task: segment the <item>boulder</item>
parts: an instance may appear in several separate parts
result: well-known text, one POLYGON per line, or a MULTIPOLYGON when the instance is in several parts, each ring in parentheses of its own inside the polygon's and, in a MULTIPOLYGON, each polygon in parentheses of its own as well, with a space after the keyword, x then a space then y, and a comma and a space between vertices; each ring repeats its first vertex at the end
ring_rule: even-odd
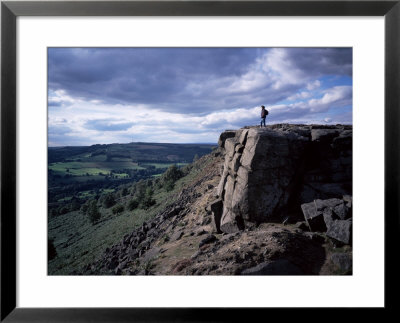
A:
POLYGON ((319 211, 327 213, 334 219, 339 219, 343 220, 347 219, 351 216, 349 208, 345 205, 345 201, 341 199, 334 198, 332 199, 321 200, 319 199, 315 200, 316 208, 317 206, 317 211, 319 211))
POLYGON ((201 240, 199 244, 199 248, 203 246, 204 245, 209 244, 218 240, 217 239, 214 235, 210 235, 205 238, 206 239, 201 240))
POLYGON ((232 130, 227 130, 223 132, 222 132, 219 138, 218 143, 219 147, 220 147, 224 148, 226 139, 230 138, 235 137, 236 133, 236 131, 232 130))
POLYGON ((171 242, 177 241, 177 240, 181 239, 181 238, 184 234, 184 232, 182 231, 175 231, 177 232, 173 233, 170 239, 171 242))
POLYGON ((287 202, 291 191, 290 185, 297 170, 299 160, 308 140, 304 137, 290 132, 284 133, 264 128, 260 129, 253 128, 243 130, 240 135, 227 139, 225 143, 226 154, 225 159, 224 174, 228 174, 225 178, 221 178, 219 190, 224 202, 224 209, 221 221, 221 231, 226 232, 234 232, 240 229, 245 221, 256 223, 270 221, 287 202))
POLYGON ((346 220, 334 220, 329 223, 326 234, 327 236, 340 242, 345 244, 349 244, 351 243, 352 235, 352 219, 348 219, 346 220))
POLYGON ((317 209, 316 204, 315 202, 309 202, 311 203, 306 203, 301 205, 301 208, 303 212, 303 214, 310 231, 326 231, 326 227, 324 219, 323 212, 317 209))
POLYGON ((346 205, 344 200, 335 198, 323 200, 318 199, 313 202, 300 205, 305 219, 311 231, 326 231, 327 236, 343 243, 348 244, 351 242, 351 223, 352 223, 350 210, 346 205))

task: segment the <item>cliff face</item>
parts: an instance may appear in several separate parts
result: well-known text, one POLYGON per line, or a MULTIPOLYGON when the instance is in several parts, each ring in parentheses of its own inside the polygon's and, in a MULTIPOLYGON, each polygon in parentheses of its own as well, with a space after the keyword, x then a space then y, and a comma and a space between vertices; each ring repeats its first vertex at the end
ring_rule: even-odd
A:
POLYGON ((234 131, 226 131, 221 134, 218 149, 196 161, 182 189, 174 196, 170 196, 171 204, 161 212, 105 251, 101 257, 77 274, 146 275, 289 275, 348 274, 352 272, 352 200, 351 196, 352 180, 352 126, 293 125, 279 124, 262 128, 245 128, 234 131))
POLYGON ((340 198, 344 195, 351 195, 352 171, 352 126, 333 126, 275 125, 270 127, 260 128, 241 129, 236 131, 227 131, 221 134, 219 144, 226 154, 220 182, 215 195, 220 199, 214 205, 214 214, 217 230, 230 233, 267 222, 276 222, 281 221, 288 217, 293 221, 302 219, 302 215, 300 205, 318 199, 340 198))

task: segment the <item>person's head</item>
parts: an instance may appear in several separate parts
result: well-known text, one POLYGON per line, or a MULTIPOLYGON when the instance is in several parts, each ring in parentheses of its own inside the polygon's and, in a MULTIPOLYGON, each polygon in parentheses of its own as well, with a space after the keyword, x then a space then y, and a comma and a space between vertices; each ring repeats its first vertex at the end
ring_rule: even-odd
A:
POLYGON ((261 107, 264 111, 265 108, 266 107, 262 105, 261 107))

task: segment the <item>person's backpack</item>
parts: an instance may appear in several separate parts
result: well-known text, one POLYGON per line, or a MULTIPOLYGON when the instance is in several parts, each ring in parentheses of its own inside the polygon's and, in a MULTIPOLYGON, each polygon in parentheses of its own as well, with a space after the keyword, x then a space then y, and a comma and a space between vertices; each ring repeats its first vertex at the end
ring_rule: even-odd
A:
POLYGON ((265 109, 265 115, 266 117, 269 113, 267 109, 265 109))

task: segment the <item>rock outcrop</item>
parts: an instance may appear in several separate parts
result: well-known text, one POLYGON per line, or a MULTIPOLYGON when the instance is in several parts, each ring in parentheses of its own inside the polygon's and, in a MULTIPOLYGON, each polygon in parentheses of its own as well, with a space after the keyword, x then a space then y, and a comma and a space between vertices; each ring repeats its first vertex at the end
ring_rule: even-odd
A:
MULTIPOLYGON (((221 134, 219 142, 219 146, 225 150, 225 160, 220 182, 216 191, 216 196, 220 202, 213 209, 216 228, 222 232, 231 233, 265 222, 274 222, 283 221, 282 216, 288 216, 296 220, 301 218, 300 205, 317 199, 340 198, 344 195, 351 195, 352 171, 352 126, 293 125, 280 124, 262 128, 244 128, 234 132, 230 130, 221 134)), ((320 226, 325 222, 320 219, 320 226)))
POLYGON ((108 249, 97 259, 74 274, 93 275, 300 275, 352 274, 352 151, 352 126, 291 125, 281 124, 262 128, 244 128, 236 131, 230 130, 221 134, 218 149, 196 161, 185 185, 175 193, 169 205, 108 249))

